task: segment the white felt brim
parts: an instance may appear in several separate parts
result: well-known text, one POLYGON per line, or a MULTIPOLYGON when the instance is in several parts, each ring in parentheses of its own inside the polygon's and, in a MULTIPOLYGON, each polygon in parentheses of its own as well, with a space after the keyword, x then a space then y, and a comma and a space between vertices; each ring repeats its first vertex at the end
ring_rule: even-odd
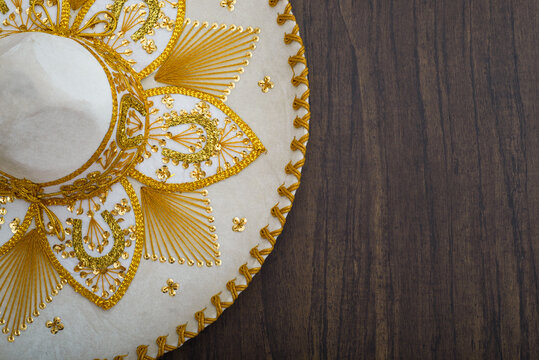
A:
MULTIPOLYGON (((122 299, 111 310, 104 310, 96 306, 67 286, 14 343, 3 345, 1 358, 12 359, 111 359, 118 355, 127 355, 126 359, 138 359, 137 348, 144 354, 154 357, 164 349, 163 343, 157 344, 157 337, 168 336, 165 342, 174 346, 178 345, 178 326, 186 324, 183 334, 188 340, 210 322, 203 319, 215 319, 220 315, 221 303, 234 301, 239 290, 238 286, 247 285, 249 278, 257 272, 261 261, 272 249, 271 241, 282 227, 299 179, 299 173, 285 169, 290 163, 298 171, 304 157, 302 149, 306 144, 308 130, 295 120, 308 119, 307 88, 305 83, 292 83, 293 75, 300 75, 305 68, 302 63, 296 64, 294 72, 289 62, 289 57, 301 55, 302 44, 297 40, 285 43, 285 34, 294 34, 295 21, 291 18, 281 24, 277 23, 278 15, 289 11, 287 1, 272 1, 277 6, 270 6, 267 1, 236 1, 234 12, 220 6, 217 0, 186 0, 186 17, 196 20, 261 28, 260 39, 247 67, 226 102, 260 138, 267 151, 240 173, 208 187, 219 237, 222 265, 209 268, 156 262, 141 260, 136 276, 122 299), (175 298, 162 293, 161 289, 170 277, 181 285, 175 298), (65 329, 53 336, 44 323, 57 316, 61 318, 65 329), (244 217, 248 220, 246 230, 240 233, 232 231, 233 217, 244 217), (269 75, 276 87, 264 94, 257 83, 269 75), (261 228, 276 232, 272 235, 261 236, 261 228), (218 307, 211 299, 218 294, 218 307), (291 189, 278 191, 281 187, 291 189), (302 99, 298 106, 296 99, 302 99)), ((161 86, 150 77, 142 82, 145 89, 161 86)), ((138 189, 141 185, 131 179, 133 186, 138 189)))

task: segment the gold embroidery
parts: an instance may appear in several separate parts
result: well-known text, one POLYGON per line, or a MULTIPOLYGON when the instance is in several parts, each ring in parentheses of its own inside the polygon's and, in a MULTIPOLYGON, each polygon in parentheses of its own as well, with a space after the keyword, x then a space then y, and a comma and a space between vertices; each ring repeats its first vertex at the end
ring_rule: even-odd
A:
POLYGON ((132 139, 127 136, 127 131, 126 127, 127 123, 128 110, 132 108, 136 110, 145 117, 146 115, 146 110, 144 104, 138 100, 130 94, 127 94, 122 97, 120 108, 120 116, 118 125, 117 136, 117 140, 118 146, 122 149, 126 149, 135 148, 141 145, 144 140, 144 135, 138 135, 132 139))
POLYGON ((0 12, 3 14, 7 14, 9 12, 9 8, 6 3, 5 0, 0 0, 0 12))
POLYGON ((225 7, 228 8, 229 11, 233 11, 234 9, 234 5, 236 4, 236 0, 221 0, 220 5, 221 7, 225 7))
POLYGON ((255 44, 259 39, 260 30, 249 27, 245 29, 241 27, 202 23, 187 19, 179 39, 173 51, 160 68, 155 76, 156 81, 163 83, 210 93, 224 101, 236 82, 239 81, 239 74, 243 73, 244 67, 248 65, 248 59, 252 57, 252 51, 256 48, 255 44))
POLYGON ((232 230, 235 232, 242 232, 244 231, 246 227, 247 219, 245 218, 240 218, 236 217, 233 219, 233 223, 232 230))
POLYGON ((89 1, 92 1, 90 0, 69 0, 70 5, 72 10, 77 10, 79 9, 89 1))
MULTIPOLYGON (((124 38, 126 33, 142 22, 144 22, 144 17, 147 13, 145 10, 147 6, 143 3, 129 5, 123 9, 124 14, 121 27, 116 33, 106 38, 107 39, 103 41, 112 48, 119 54, 127 57, 132 55, 133 51, 128 48, 121 50, 121 48, 124 48, 130 45, 130 41, 124 38)), ((127 61, 132 65, 136 63, 133 59, 127 61)), ((107 5, 107 8, 112 9, 114 5, 107 5)))
MULTIPOLYGON (((233 121, 237 124, 244 134, 250 141, 251 152, 236 164, 212 175, 193 182, 175 184, 170 182, 164 183, 143 174, 134 168, 130 171, 129 175, 144 184, 158 190, 180 192, 193 191, 210 185, 225 179, 240 172, 256 159, 266 150, 254 132, 232 110, 221 101, 210 95, 187 89, 172 87, 150 89, 146 91, 146 96, 149 97, 171 94, 180 94, 195 97, 216 107, 223 112, 233 121)), ((149 126, 153 128, 155 124, 149 126)), ((150 133, 150 139, 153 135, 150 133)))
MULTIPOLYGON (((302 158, 294 164, 288 164, 285 168, 286 173, 295 177, 297 181, 287 187, 281 185, 278 190, 279 195, 290 201, 291 205, 280 208, 276 205, 272 210, 272 215, 280 220, 280 227, 270 231, 268 225, 260 230, 260 235, 270 244, 267 248, 260 250, 257 246, 250 251, 251 256, 256 259, 260 266, 249 268, 246 263, 239 268, 239 272, 244 278, 244 282, 248 285, 237 284, 235 279, 228 282, 226 286, 232 298, 232 301, 222 301, 220 297, 221 293, 216 294, 210 299, 217 315, 214 319, 206 317, 204 309, 195 313, 194 317, 197 323, 197 328, 193 331, 187 331, 187 323, 177 326, 176 331, 178 338, 177 342, 167 343, 167 336, 160 336, 155 340, 158 348, 156 357, 161 357, 165 352, 174 350, 184 344, 187 340, 196 337, 208 325, 214 322, 222 314, 223 310, 231 306, 237 299, 240 293, 245 290, 252 280, 254 275, 259 272, 264 262, 264 258, 271 253, 276 242, 276 237, 281 234, 284 224, 282 220, 285 214, 291 210, 291 206, 295 198, 293 192, 299 188, 301 177, 300 169, 304 166, 306 145, 309 137, 309 122, 311 115, 308 99, 309 93, 308 69, 306 65, 305 50, 302 40, 299 34, 299 27, 296 23, 292 33, 286 33, 285 44, 297 43, 300 47, 297 55, 292 57, 289 63, 292 68, 301 63, 305 66, 301 74, 294 77, 292 83, 296 88, 304 84, 307 88, 300 97, 293 100, 293 110, 305 110, 305 114, 301 117, 297 116, 294 120, 294 127, 305 129, 305 134, 299 139, 294 139, 291 144, 292 150, 302 152, 302 158)), ((284 14, 279 14, 277 21, 281 26, 288 21, 296 22, 291 12, 291 4, 287 3, 284 14)), ((145 360, 151 357, 148 353, 149 346, 140 344, 137 348, 137 360, 145 360)), ((275 6, 281 0, 269 0, 270 6, 275 6)))
POLYGON ((148 260, 173 263, 177 261, 180 265, 186 262, 190 266, 196 264, 200 267, 204 265, 211 266, 215 263, 220 266, 218 237, 215 233, 216 229, 212 224, 215 218, 211 214, 213 210, 210 206, 210 201, 206 198, 207 190, 181 194, 164 192, 144 186, 141 190, 141 200, 143 207, 144 220, 147 227, 147 235, 144 247, 144 258, 148 260))
POLYGON ((179 284, 174 282, 174 280, 172 279, 168 279, 165 286, 161 289, 163 293, 167 293, 172 297, 176 296, 176 292, 179 288, 179 284))
MULTIPOLYGON (((51 224, 52 224, 51 229, 59 239, 64 239, 64 232, 63 227, 57 216, 51 211, 48 208, 44 203, 42 197, 42 190, 41 186, 26 179, 11 179, 13 180, 0 179, 0 196, 5 196, 18 198, 27 201, 28 203, 35 204, 47 215, 51 224)), ((14 234, 17 232, 20 221, 19 219, 14 219, 10 224, 11 229, 14 234)), ((40 210, 37 214, 41 219, 42 215, 40 210)))
MULTIPOLYGON (((144 0, 148 7, 148 16, 146 20, 142 25, 136 32, 131 35, 132 40, 136 42, 139 40, 153 28, 157 22, 159 17, 160 9, 159 4, 157 0, 144 0)), ((118 21, 123 7, 127 0, 115 0, 114 4, 110 8, 112 12, 112 16, 118 21)))
MULTIPOLYGON (((203 149, 197 152, 190 154, 183 153, 167 148, 163 148, 162 153, 163 157, 166 161, 171 160, 176 164, 181 163, 187 166, 192 163, 199 163, 207 160, 214 154, 216 145, 219 138, 219 133, 214 121, 211 118, 211 114, 195 109, 190 113, 182 113, 178 116, 173 116, 165 119, 164 129, 167 130, 171 127, 178 126, 184 124, 195 124, 200 126, 206 131, 206 143, 203 149)), ((171 134, 169 138, 173 139, 171 134)))
MULTIPOLYGON (((15 6, 15 11, 8 16, 1 24, 9 29, 0 32, 0 38, 8 36, 14 33, 32 30, 36 27, 35 26, 30 19, 30 16, 23 10, 22 5, 22 0, 11 0, 11 3, 15 6)), ((0 0, 0 12, 6 15, 9 11, 9 8, 4 0, 0 0), (2 10, 8 10, 4 13, 2 10)))
POLYGON ((164 96, 161 101, 168 109, 172 109, 174 106, 174 98, 169 94, 168 94, 164 96))
POLYGON ((55 335, 56 334, 64 329, 64 326, 62 322, 60 317, 56 317, 51 321, 47 321, 45 325, 46 325, 46 327, 50 329, 51 334, 55 335))
POLYGON ((52 265, 45 255, 44 250, 48 245, 45 235, 34 229, 23 236, 8 253, 0 257, 0 306, 0 323, 3 327, 1 332, 8 335, 8 341, 12 342, 21 334, 21 330, 26 330, 28 325, 33 322, 35 317, 40 315, 39 310, 45 309, 46 303, 50 303, 62 288, 62 282, 52 265))
POLYGON ((10 222, 9 226, 13 234, 16 234, 19 229, 20 224, 20 220, 19 218, 15 218, 10 222))
MULTIPOLYGON (((101 297, 105 299, 109 297, 110 293, 114 293, 124 277, 126 269, 119 261, 120 256, 109 261, 115 261, 105 267, 97 268, 93 265, 81 261, 74 269, 85 282, 86 286, 91 287, 92 293, 97 293, 100 289, 102 290, 101 297)), ((110 232, 104 230, 99 223, 95 220, 94 211, 100 211, 101 205, 106 203, 106 193, 100 197, 99 202, 89 199, 86 214, 90 219, 86 236, 82 237, 82 241, 87 244, 89 250, 101 253, 108 244, 108 240, 110 236, 110 232)), ((116 221, 117 230, 122 231, 122 236, 115 237, 115 242, 112 250, 109 255, 118 247, 118 241, 124 241, 124 248, 128 248, 132 246, 132 241, 136 241, 136 226, 131 226, 125 230, 119 229, 118 222, 124 219, 116 221), (130 239, 124 240, 126 235, 130 235, 130 239)), ((64 244, 57 244, 53 246, 53 250, 57 253, 61 253, 62 258, 75 257, 81 258, 76 251, 67 251, 67 248, 74 247, 75 242, 82 250, 84 258, 89 256, 80 245, 81 241, 68 241, 64 244)), ((128 199, 123 199, 121 202, 116 204, 110 215, 115 216, 123 216, 132 211, 128 199)), ((74 224, 74 219, 67 219, 67 224, 73 227, 73 238, 80 236, 79 224, 74 224)), ((82 207, 82 200, 76 212, 77 215, 81 215, 86 212, 82 207)), ((128 259, 129 254, 120 249, 121 259, 128 259)), ((68 209, 71 213, 75 210, 75 206, 69 206, 68 209)), ((105 258, 97 258, 100 261, 105 258)))
POLYGON ((5 205, 9 203, 13 203, 14 199, 12 196, 0 196, 0 230, 5 222, 5 217, 7 214, 7 209, 1 205, 5 205))
POLYGON ((165 182, 170 178, 173 176, 166 165, 164 165, 164 166, 157 170, 156 171, 156 175, 159 180, 165 182))
POLYGON ((56 20, 52 19, 45 5, 42 1, 31 1, 28 14, 31 22, 40 29, 45 32, 51 32, 58 35, 67 36, 75 36, 91 38, 107 36, 111 34, 116 29, 116 20, 109 11, 101 11, 96 13, 85 23, 83 27, 79 27, 82 19, 87 11, 89 10, 89 6, 84 6, 71 27, 70 26, 71 7, 69 1, 63 0, 60 8, 59 3, 56 4, 57 8, 57 15, 56 20), (85 34, 85 30, 94 28, 100 24, 105 24, 105 31, 98 33, 94 32, 85 34))
POLYGON ((144 50, 149 54, 151 54, 157 50, 157 48, 153 39, 148 39, 144 36, 141 41, 140 40, 143 50, 144 50))
MULTIPOLYGON (((85 199, 107 189, 114 182, 114 176, 118 176, 116 181, 121 181, 129 196, 133 202, 133 207, 135 208, 136 228, 134 231, 138 235, 134 237, 137 241, 137 245, 130 268, 126 273, 126 268, 118 267, 117 269, 124 281, 115 282, 115 287, 109 290, 116 293, 109 299, 109 294, 104 295, 100 298, 90 293, 82 286, 74 281, 70 274, 63 268, 59 265, 58 261, 54 256, 50 247, 46 246, 46 253, 49 259, 62 275, 67 278, 76 290, 93 301, 98 305, 106 309, 114 305, 121 297, 129 285, 130 282, 138 265, 137 255, 140 260, 141 251, 138 244, 141 243, 142 238, 141 231, 143 235, 144 230, 141 213, 134 191, 123 176, 128 170, 130 164, 134 163, 135 153, 129 154, 125 154, 121 158, 119 153, 127 149, 136 148, 141 145, 142 145, 146 135, 133 136, 139 131, 143 129, 142 121, 134 127, 129 127, 140 119, 135 120, 130 117, 126 119, 121 123, 121 119, 118 120, 117 143, 113 142, 108 143, 104 142, 102 147, 100 147, 101 151, 106 148, 111 151, 103 157, 96 153, 88 163, 90 165, 97 162, 103 167, 103 172, 92 171, 87 174, 86 173, 84 178, 74 181, 71 188, 64 188, 65 192, 61 195, 73 195, 72 198, 66 199, 66 201, 59 199, 51 199, 47 203, 42 203, 39 192, 29 191, 20 197, 32 203, 26 216, 33 214, 30 218, 30 223, 25 227, 31 226, 32 216, 34 217, 37 229, 36 231, 44 236, 46 231, 53 232, 53 231, 64 233, 82 238, 81 242, 73 241, 71 244, 67 241, 61 244, 57 244, 59 249, 63 246, 62 252, 70 245, 74 247, 75 251, 70 252, 68 256, 78 255, 82 252, 76 250, 81 250, 78 246, 81 245, 84 240, 80 231, 82 225, 75 220, 72 223, 74 229, 61 229, 60 232, 57 225, 62 226, 61 222, 47 206, 62 204, 71 204, 68 206, 74 206, 74 200, 79 201, 81 197, 85 199), (48 218, 48 223, 45 225, 45 217, 43 217, 43 212, 48 218), (69 192, 75 190, 77 191, 82 189, 84 190, 77 193, 69 192), (108 166, 117 166, 113 169, 109 169, 108 166), (79 229, 79 233, 77 235, 77 228, 79 229), (115 160, 114 155, 118 155, 115 160), (125 170, 123 174, 121 169, 125 170), (116 144, 115 148, 112 144, 116 144)), ((38 21, 42 21, 40 28, 45 31, 52 31, 57 34, 65 36, 91 37, 100 36, 107 36, 114 26, 115 29, 118 23, 109 19, 111 13, 107 12, 101 12, 97 14, 80 28, 83 18, 82 14, 88 11, 93 1, 75 0, 71 2, 64 0, 61 4, 61 9, 58 9, 56 22, 53 22, 48 14, 38 21), (100 34, 90 33, 82 33, 98 24, 105 24, 106 31, 100 34), (70 29, 70 8, 77 9, 82 6, 82 8, 74 22, 70 29), (105 21, 97 16, 105 17, 105 21)), ((185 248, 180 251, 187 251, 188 255, 185 255, 188 263, 191 264, 197 263, 197 265, 202 266, 205 260, 206 265, 210 266, 214 260, 216 264, 220 264, 220 260, 216 259, 220 254, 216 251, 218 247, 216 243, 217 237, 210 233, 216 230, 213 226, 208 226, 206 230, 205 224, 200 226, 200 221, 204 221, 213 222, 213 217, 207 217, 202 213, 198 213, 193 203, 197 204, 197 200, 192 199, 188 201, 188 205, 183 204, 182 206, 187 206, 186 215, 188 220, 183 230, 189 232, 181 241, 188 241, 184 244, 185 248), (209 243, 207 238, 199 238, 188 231, 194 231, 195 228, 197 232, 200 235, 199 231, 209 231, 209 243), (208 249, 204 247, 212 247, 212 249, 208 249), (194 260, 189 259, 190 255, 194 260), (193 242, 198 244, 191 243, 193 242)), ((210 157, 213 156, 218 156, 217 154, 223 146, 218 149, 216 144, 219 137, 224 138, 224 131, 220 133, 214 120, 213 123, 215 133, 215 142, 212 146, 208 133, 208 129, 201 125, 206 131, 207 136, 204 140, 206 146, 196 154, 203 153, 206 148, 212 151, 208 151, 210 157)), ((115 246, 113 247, 113 251, 101 258, 92 258, 84 250, 84 246, 82 246, 82 250, 85 254, 79 256, 83 258, 88 255, 88 261, 81 260, 81 266, 78 272, 82 275, 82 268, 87 266, 90 268, 90 272, 96 276, 100 276, 105 274, 95 274, 96 271, 110 271, 111 269, 100 268, 97 266, 91 266, 95 262, 89 260, 95 259, 105 259, 114 252, 117 241, 115 236, 115 246)), ((116 205, 115 210, 108 213, 109 217, 120 230, 121 231, 116 221, 113 217, 116 213, 120 215, 128 211, 128 205, 123 202, 116 205)), ((199 181, 204 182, 209 179, 205 179, 206 173, 201 167, 200 162, 205 160, 200 160, 195 166, 195 170, 190 174, 199 181)), ((166 57, 165 52, 172 50, 173 39, 172 38, 162 55, 148 67, 142 71, 139 75, 143 73, 153 66, 155 66, 166 57)), ((13 244, 12 249, 23 242, 12 241, 17 235, 21 233, 21 229, 25 226, 26 218, 22 223, 13 228, 17 234, 8 242, 13 244)), ((245 157, 247 161, 238 161, 238 167, 234 167, 234 171, 239 171, 246 166, 260 154, 256 153, 257 156, 245 157)), ((45 7, 40 4, 36 1, 32 6, 31 12, 33 15, 35 20, 37 21, 38 14, 36 14, 36 5, 46 11, 45 7)), ((88 41, 83 41, 87 44, 91 44, 95 45, 95 49, 101 54, 107 55, 106 53, 101 51, 105 46, 98 45, 96 39, 96 43, 92 43, 89 39, 88 41)), ((165 17, 163 21, 159 26, 163 28, 166 27, 169 31, 172 30, 172 23, 165 17)), ((258 143, 253 145, 250 150, 263 151, 263 147, 256 136, 253 134, 254 138, 258 143)), ((124 77, 120 82, 114 82, 115 85, 111 82, 112 87, 119 85, 120 86, 125 86, 125 90, 130 91, 124 77)), ((232 171, 228 171, 220 176, 209 180, 214 182, 229 176, 235 172, 232 171)), ((145 98, 140 96, 141 101, 134 97, 133 98, 141 107, 145 112, 145 98)), ((164 177, 165 181, 171 177, 170 172, 167 170, 162 172, 162 178, 164 177)), ((211 208, 209 206, 209 200, 201 202, 206 206, 205 208, 206 212, 211 212, 211 208)), ((181 11, 180 8, 185 5, 183 1, 181 4, 178 4, 178 15, 181 11)), ((175 31, 180 31, 182 27, 178 26, 174 28, 174 33, 180 35, 175 31)), ((169 126, 178 126, 183 124, 171 122, 169 126)), ((112 230, 113 226, 110 221, 105 220, 112 230)), ((71 178, 73 178, 84 172, 83 169, 71 178)), ((147 116, 134 106, 131 107, 138 111, 143 115, 147 116)), ((110 65, 112 61, 105 56, 106 61, 110 65)), ((182 196, 177 194, 170 194, 170 195, 174 201, 174 196, 182 196)), ((120 256, 125 259, 127 254, 123 252, 120 256)), ((176 203, 175 205, 169 202, 169 206, 181 206, 176 203)), ((168 254, 169 256, 168 261, 176 260, 168 254)), ((126 232, 121 232, 122 240, 123 240, 126 232)), ((116 121, 116 117, 114 116, 111 125, 116 121)), ((103 212, 102 215, 105 219, 107 212, 103 212)), ((101 235, 104 239, 106 235, 101 231, 101 235)), ((235 44, 238 46, 242 46, 245 44, 235 44)), ((210 97, 210 102, 214 101, 214 99, 210 97)), ((154 258, 156 255, 155 253, 150 257, 154 258)), ((239 32, 244 31, 240 28, 238 28, 239 32)), ((113 88, 113 97, 115 96, 115 92, 113 88)), ((189 164, 188 160, 182 162, 189 164)), ((241 129, 243 122, 242 124, 238 124, 241 129)), ((155 0, 150 0, 156 3, 158 2, 155 0)), ((141 87, 137 84, 139 91, 141 87)), ((196 144, 202 144, 202 142, 197 142, 196 144)), ((197 192, 200 194, 204 194, 204 192, 197 192)), ((3 245, 0 250, 5 249, 3 245)), ((91 291, 96 292, 93 287, 91 291)), ((171 249, 176 250, 172 245, 171 249)), ((246 43, 254 42, 251 40, 246 43)), ((122 241, 123 245, 127 242, 122 241)), ((101 247, 101 251, 97 250, 100 252, 104 250, 101 247)), ((58 8, 60 8, 60 4, 58 3, 58 8)), ((59 239, 62 241, 65 239, 61 238, 59 239)), ((147 19, 151 19, 149 15, 147 19)), ((114 61, 118 61, 115 57, 114 61)), ((130 108, 125 111, 127 113, 130 108)), ((246 125, 244 126, 250 131, 246 125)), ((100 209, 95 209, 93 210, 97 211, 100 209)), ((163 256, 158 260, 162 260, 163 256)), ((175 252, 176 256, 179 253, 175 252)), ((233 146, 229 144, 232 149, 233 146)), ((108 266, 115 265, 115 263, 108 266)), ((150 32, 151 28, 147 31, 150 32)), ((123 6, 125 2, 121 4, 123 6)), ((127 64, 129 62, 123 62, 127 64)), ((249 28, 246 30, 250 31, 249 28)), ((253 138, 250 137, 248 140, 253 138)), ((200 186, 201 182, 198 183, 200 186)), ((180 263, 181 258, 179 258, 180 263)), ((105 291, 104 286, 103 289, 105 291)))
POLYGON ((37 213, 39 207, 33 203, 29 208, 23 221, 18 226, 17 231, 13 237, 8 241, 0 247, 0 255, 3 255, 10 251, 15 245, 26 233, 33 220, 37 213))
POLYGON ((72 219, 73 227, 73 247, 78 259, 79 259, 82 266, 90 268, 96 271, 102 271, 117 262, 125 248, 125 242, 123 232, 119 225, 110 212, 105 211, 101 213, 103 218, 112 231, 114 242, 113 247, 109 253, 101 257, 93 257, 88 254, 84 248, 82 236, 82 221, 79 219, 72 219))
POLYGON ((168 0, 163 1, 169 4, 173 7, 177 7, 177 13, 174 28, 170 39, 167 45, 161 54, 147 66, 141 71, 137 74, 137 78, 140 80, 146 77, 158 69, 164 61, 168 58, 174 47, 182 31, 183 27, 183 23, 185 15, 185 0, 180 0, 176 3, 172 2, 168 0))
POLYGON ((274 88, 274 84, 269 76, 265 76, 263 80, 259 81, 258 84, 261 89, 263 93, 266 93, 270 90, 274 88))
MULTIPOLYGON (((136 226, 133 230, 132 238, 135 242, 135 248, 131 263, 128 269, 114 268, 114 264, 105 274, 99 273, 100 279, 111 278, 112 275, 114 279, 122 278, 120 283, 114 287, 115 293, 109 297, 108 292, 102 296, 97 296, 94 292, 89 290, 76 280, 73 277, 70 272, 63 267, 52 251, 52 248, 48 247, 46 253, 47 256, 59 274, 63 278, 79 293, 87 298, 95 304, 106 310, 116 305, 126 292, 138 268, 144 244, 144 224, 141 209, 135 191, 127 179, 123 178, 119 181, 124 188, 131 202, 131 205, 134 212, 136 226)), ((78 267, 79 272, 86 269, 78 267)), ((43 227, 42 222, 37 225, 43 227)), ((118 284, 113 279, 114 285, 118 284)), ((93 270, 89 270, 93 275, 93 270)))
POLYGON ((240 129, 238 129, 237 125, 232 123, 231 119, 227 117, 224 121, 225 125, 219 129, 220 134, 220 138, 216 148, 216 154, 218 163, 217 168, 218 173, 229 169, 238 164, 247 157, 254 147, 249 138, 244 136, 240 129))

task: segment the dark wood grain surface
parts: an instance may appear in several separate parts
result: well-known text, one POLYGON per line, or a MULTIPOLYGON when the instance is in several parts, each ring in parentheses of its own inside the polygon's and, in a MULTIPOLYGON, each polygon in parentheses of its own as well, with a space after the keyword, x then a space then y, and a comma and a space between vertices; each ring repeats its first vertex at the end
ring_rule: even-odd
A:
POLYGON ((537 17, 539 2, 535 0, 449 0, 445 1, 357 0, 292 0, 307 50, 310 69, 312 115, 311 136, 302 185, 286 227, 274 251, 251 285, 219 320, 165 359, 321 359, 435 359, 539 359, 539 153, 537 17))

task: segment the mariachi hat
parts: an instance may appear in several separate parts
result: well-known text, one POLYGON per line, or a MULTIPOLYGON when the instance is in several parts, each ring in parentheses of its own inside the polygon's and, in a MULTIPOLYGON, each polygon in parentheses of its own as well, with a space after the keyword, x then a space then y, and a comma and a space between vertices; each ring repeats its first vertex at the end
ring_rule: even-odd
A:
POLYGON ((54 358, 61 359, 150 359, 179 346, 213 322, 244 290, 274 247, 298 189, 308 137, 309 93, 304 49, 290 4, 285 0, 0 0, 0 328, 4 336, 1 358, 18 359, 54 358))

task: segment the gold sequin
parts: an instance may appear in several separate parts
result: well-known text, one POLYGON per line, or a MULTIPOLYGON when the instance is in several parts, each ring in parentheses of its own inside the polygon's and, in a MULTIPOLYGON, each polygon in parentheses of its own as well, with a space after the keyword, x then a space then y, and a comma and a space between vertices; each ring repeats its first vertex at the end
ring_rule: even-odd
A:
POLYGON ((244 231, 246 227, 247 220, 246 218, 242 218, 236 217, 233 219, 233 223, 232 230, 235 232, 242 232, 244 231))
POLYGON ((183 153, 167 148, 163 148, 162 153, 164 160, 172 160, 176 163, 183 163, 187 165, 191 163, 199 163, 210 159, 213 155, 220 135, 215 122, 211 118, 209 111, 205 110, 208 105, 202 102, 199 109, 195 109, 190 113, 183 113, 178 116, 173 116, 166 120, 164 127, 167 128, 184 124, 195 124, 203 127, 206 132, 206 143, 203 149, 195 153, 189 154, 183 153))
MULTIPOLYGON (((149 33, 157 23, 159 18, 160 9, 158 0, 144 0, 148 7, 148 15, 146 20, 138 30, 131 35, 132 40, 136 42, 144 37, 144 35, 149 33)), ((115 0, 114 4, 109 7, 116 21, 119 21, 121 11, 123 7, 127 0, 115 0)))
POLYGON ((0 12, 3 14, 7 14, 9 12, 9 8, 6 3, 5 0, 0 0, 0 12))
POLYGON ((52 320, 54 321, 47 321, 45 325, 46 325, 46 327, 50 329, 50 332, 54 335, 63 330, 64 329, 64 325, 61 321, 61 319, 60 317, 56 317, 52 320))
POLYGON ((126 126, 127 124, 128 110, 132 108, 136 110, 145 117, 146 115, 146 110, 144 105, 141 101, 137 100, 132 94, 127 94, 122 97, 120 108, 120 115, 117 132, 117 142, 119 147, 123 149, 128 149, 137 147, 143 143, 144 139, 144 135, 138 135, 132 138, 128 138, 126 126))
POLYGON ((168 94, 164 96, 161 101, 168 109, 172 109, 174 106, 174 98, 169 94, 168 94))
POLYGON ((258 82, 259 87, 261 87, 262 92, 265 93, 270 92, 268 91, 274 88, 274 83, 269 76, 265 76, 264 79, 258 82))
POLYGON ((19 218, 14 218, 10 223, 10 228, 13 234, 17 233, 18 229, 19 229, 20 223, 21 223, 19 218))
POLYGON ((165 164, 164 166, 157 170, 156 171, 156 175, 159 180, 165 182, 170 178, 173 176, 170 171, 168 167, 165 164))
POLYGON ((172 279, 168 279, 166 283, 167 285, 165 286, 161 289, 163 293, 167 293, 172 297, 176 296, 176 292, 179 288, 179 284, 174 282, 174 280, 172 279))
POLYGON ((144 38, 140 41, 143 49, 144 50, 149 54, 151 54, 157 50, 157 48, 153 39, 147 39, 146 37, 142 37, 144 38))
POLYGON ((229 8, 228 9, 229 11, 233 11, 234 9, 234 5, 236 4, 236 0, 222 0, 220 3, 221 7, 229 8))
POLYGON ((73 247, 77 257, 83 266, 99 271, 104 270, 118 261, 125 249, 125 244, 123 232, 119 225, 110 212, 105 211, 101 213, 103 218, 112 231, 114 242, 113 248, 111 250, 107 255, 100 257, 91 257, 86 251, 84 247, 82 235, 82 221, 79 219, 72 219, 73 227, 73 247))

